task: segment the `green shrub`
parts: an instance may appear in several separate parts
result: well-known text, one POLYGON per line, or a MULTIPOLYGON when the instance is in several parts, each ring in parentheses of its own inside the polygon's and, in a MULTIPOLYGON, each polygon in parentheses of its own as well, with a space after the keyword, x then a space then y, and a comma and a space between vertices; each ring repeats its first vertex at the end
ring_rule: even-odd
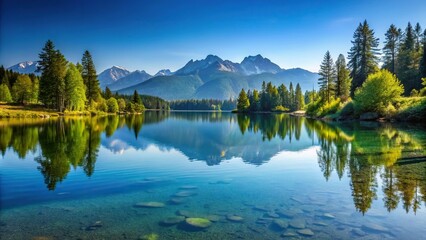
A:
POLYGON ((273 109, 272 108, 272 112, 288 112, 289 110, 288 108, 284 107, 281 105, 278 106, 273 109))
POLYGON ((369 75, 366 81, 363 83, 362 87, 356 90, 354 99, 355 103, 355 113, 360 114, 366 112, 377 112, 382 113, 386 112, 386 107, 391 104, 399 97, 403 94, 404 90, 403 86, 397 78, 387 70, 381 70, 376 73, 369 75))
POLYGON ((106 103, 107 105, 107 111, 110 113, 114 113, 118 112, 119 108, 117 101, 114 97, 112 97, 108 99, 106 103))
POLYGON ((404 104, 404 105, 396 115, 396 119, 404 121, 419 121, 417 122, 425 121, 426 117, 426 98, 414 98, 409 101, 410 104, 404 104))
POLYGON ((339 113, 339 116, 343 117, 347 117, 354 116, 354 105, 353 101, 350 101, 346 102, 338 113, 339 113))

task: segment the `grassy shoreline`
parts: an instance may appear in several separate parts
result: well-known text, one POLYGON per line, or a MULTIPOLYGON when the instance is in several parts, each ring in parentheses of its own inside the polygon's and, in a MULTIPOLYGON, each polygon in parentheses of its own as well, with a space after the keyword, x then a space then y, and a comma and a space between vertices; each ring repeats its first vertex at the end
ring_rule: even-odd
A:
MULTIPOLYGON (((115 113, 110 113, 95 111, 72 111, 58 112, 51 109, 46 109, 39 105, 25 105, 27 106, 18 105, 0 104, 0 119, 5 118, 54 118, 66 116, 103 116, 110 115, 129 114, 127 113, 121 113, 123 112, 115 113)), ((137 113, 131 113, 134 114, 139 114, 137 113)))

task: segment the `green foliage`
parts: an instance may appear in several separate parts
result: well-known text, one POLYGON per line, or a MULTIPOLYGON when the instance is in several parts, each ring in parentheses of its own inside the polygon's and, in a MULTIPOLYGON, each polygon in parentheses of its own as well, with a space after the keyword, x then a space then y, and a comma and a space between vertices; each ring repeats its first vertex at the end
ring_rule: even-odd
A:
POLYGON ((144 105, 142 103, 140 104, 136 103, 135 105, 134 103, 134 111, 138 113, 140 113, 144 111, 145 109, 144 105))
MULTIPOLYGON (((231 99, 227 100, 202 99, 192 99, 190 100, 183 100, 171 101, 170 104, 170 108, 174 110, 220 110, 218 109, 225 110, 232 110, 236 108, 236 100, 231 99), (213 107, 216 106, 216 109, 213 107)), ((163 100, 166 108, 163 107, 163 109, 167 110, 167 104, 168 103, 163 100)), ((151 109, 145 103, 145 99, 143 99, 143 102, 145 106, 149 109, 151 109)))
POLYGON ((112 97, 108 99, 106 103, 107 105, 107 111, 110 113, 115 113, 119 111, 119 107, 117 101, 114 97, 112 97))
POLYGON ((137 91, 135 90, 133 94, 132 101, 133 104, 141 104, 142 102, 141 98, 137 91))
POLYGON ((20 103, 29 103, 32 99, 32 83, 30 77, 27 75, 19 75, 16 82, 13 86, 12 89, 12 94, 15 102, 20 103))
POLYGON ((319 117, 323 117, 337 113, 341 108, 341 103, 340 98, 334 99, 335 98, 331 99, 328 103, 325 99, 320 98, 320 99, 314 102, 310 103, 307 107, 306 113, 308 116, 319 117))
POLYGON ((295 110, 299 110, 304 108, 305 104, 304 100, 304 96, 303 96, 301 88, 299 84, 299 82, 296 86, 295 99, 295 110))
POLYGON ((126 108, 126 102, 123 98, 119 98, 117 101, 118 105, 118 108, 120 112, 124 112, 126 108))
POLYGON ((72 111, 80 111, 84 110, 86 101, 85 88, 82 76, 77 68, 74 64, 70 63, 66 74, 65 79, 66 88, 65 90, 66 108, 72 111))
POLYGON ((243 112, 247 112, 249 110, 250 104, 249 100, 245 91, 242 89, 237 100, 237 107, 238 111, 243 112))
POLYGON ((335 96, 341 98, 342 101, 346 101, 349 98, 350 94, 350 88, 352 79, 350 77, 350 71, 347 69, 346 64, 345 57, 341 54, 340 54, 335 64, 336 68, 336 89, 335 96))
POLYGON ((102 98, 98 100, 97 105, 97 110, 101 112, 108 112, 108 106, 105 99, 102 98))
POLYGON ((394 24, 391 24, 391 25, 385 34, 385 40, 383 50, 383 55, 384 53, 383 59, 384 63, 382 68, 385 69, 389 70, 391 73, 395 74, 397 65, 396 66, 396 62, 399 44, 402 33, 401 29, 397 28, 394 24))
POLYGON ((356 91, 354 99, 355 103, 355 108, 357 113, 371 112, 375 112, 384 113, 386 107, 390 104, 404 92, 404 88, 395 75, 386 70, 381 70, 378 72, 370 75, 360 89, 356 91))
POLYGON ((396 119, 404 121, 411 121, 424 122, 426 118, 426 99, 425 97, 421 98, 417 97, 419 98, 407 98, 411 101, 408 103, 403 104, 400 109, 396 116, 396 119))
POLYGON ((278 106, 273 109, 272 108, 272 112, 288 112, 289 110, 289 109, 280 105, 278 106))
POLYGON ((126 112, 133 113, 135 112, 135 107, 133 103, 132 102, 128 102, 126 105, 126 112))
POLYGON ((353 101, 349 100, 350 101, 346 102, 338 112, 339 116, 344 117, 349 117, 354 116, 355 110, 354 104, 353 101))
POLYGON ((8 103, 12 102, 12 98, 11 94, 7 85, 3 83, 4 84, 0 84, 0 102, 4 102, 8 103))
POLYGON ((104 98, 106 99, 110 99, 113 95, 111 91, 108 86, 105 88, 104 98))

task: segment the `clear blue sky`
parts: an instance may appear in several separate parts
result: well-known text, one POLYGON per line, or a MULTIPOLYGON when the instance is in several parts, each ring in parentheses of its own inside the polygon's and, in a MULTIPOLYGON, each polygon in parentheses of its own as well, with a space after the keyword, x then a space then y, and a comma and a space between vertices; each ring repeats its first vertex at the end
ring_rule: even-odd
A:
POLYGON ((382 46, 385 31, 392 22, 401 28, 405 28, 409 20, 413 23, 420 22, 423 28, 426 27, 426 0, 361 0, 357 1, 343 0, 329 1, 279 0, 239 1, 169 0, 110 1, 104 0, 33 0, 29 1, 15 0, 0 0, 0 63, 8 67, 21 61, 38 59, 38 55, 47 39, 51 39, 68 60, 75 62, 80 61, 83 51, 87 49, 92 53, 98 72, 116 64, 132 70, 145 70, 152 74, 160 69, 169 68, 173 71, 178 69, 191 59, 202 59, 208 54, 214 54, 229 60, 239 62, 247 55, 261 54, 284 68, 300 67, 317 72, 324 53, 329 49, 335 60, 340 52, 346 56, 349 49, 353 33, 359 22, 367 19, 379 38, 382 46))

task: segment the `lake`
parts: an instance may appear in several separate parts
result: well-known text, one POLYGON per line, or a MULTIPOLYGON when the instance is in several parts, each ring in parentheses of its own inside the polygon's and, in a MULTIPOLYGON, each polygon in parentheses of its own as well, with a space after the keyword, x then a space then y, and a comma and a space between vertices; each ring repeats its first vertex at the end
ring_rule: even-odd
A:
POLYGON ((228 113, 147 112, 142 115, 131 116, 83 117, 52 119, 0 120, 0 233, 1 239, 289 239, 307 238, 322 239, 422 239, 426 234, 426 147, 426 128, 420 125, 368 122, 332 123, 281 114, 240 115, 228 113))

